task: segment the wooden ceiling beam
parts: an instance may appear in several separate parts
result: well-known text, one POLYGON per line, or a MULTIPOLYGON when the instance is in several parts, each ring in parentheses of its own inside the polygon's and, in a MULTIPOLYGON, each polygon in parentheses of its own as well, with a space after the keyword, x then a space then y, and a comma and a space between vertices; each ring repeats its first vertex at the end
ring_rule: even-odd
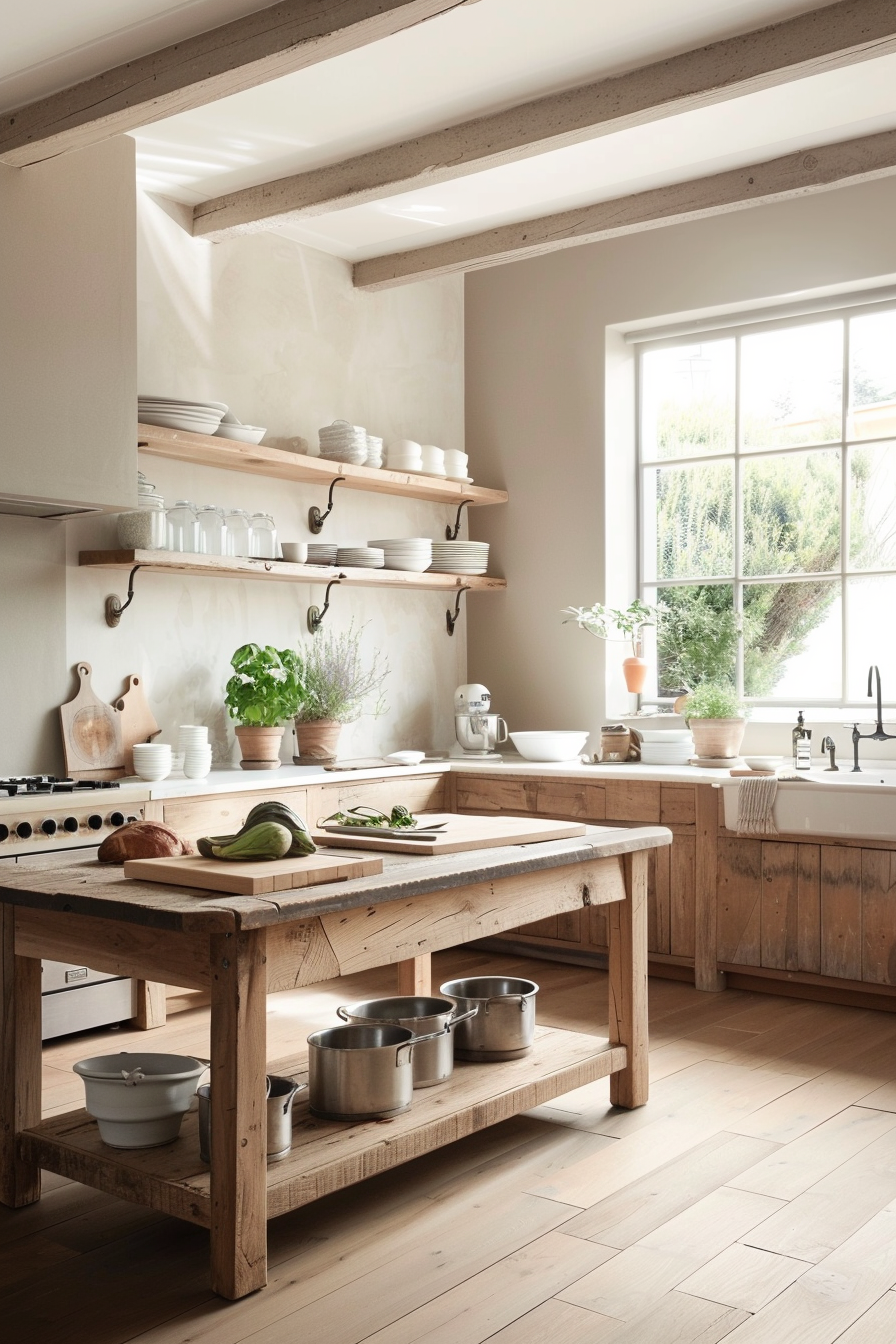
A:
POLYGON ((896 3, 892 0, 841 0, 797 17, 618 75, 385 147, 339 162, 215 198, 194 207, 193 235, 213 240, 280 222, 346 208, 475 173, 594 138, 896 51, 896 3))
POLYGON ((456 272, 473 270, 541 255, 552 251, 799 197, 896 173, 896 129, 810 149, 776 159, 489 230, 436 245, 368 259, 354 264, 354 284, 359 289, 378 290, 456 272))
POLYGON ((469 0, 284 0, 226 24, 131 61, 20 108, 0 114, 0 162, 20 167, 68 152, 212 102, 394 34, 464 4, 469 0))

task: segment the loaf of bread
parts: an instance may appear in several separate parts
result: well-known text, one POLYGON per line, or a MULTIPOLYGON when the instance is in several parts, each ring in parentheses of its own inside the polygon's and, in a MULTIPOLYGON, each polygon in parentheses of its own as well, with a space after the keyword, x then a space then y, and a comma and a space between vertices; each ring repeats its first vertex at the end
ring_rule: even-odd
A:
POLYGON ((193 853, 192 847, 184 841, 169 827, 162 823, 149 821, 128 823, 107 836, 99 848, 97 857, 100 862, 120 864, 129 859, 176 857, 193 853))

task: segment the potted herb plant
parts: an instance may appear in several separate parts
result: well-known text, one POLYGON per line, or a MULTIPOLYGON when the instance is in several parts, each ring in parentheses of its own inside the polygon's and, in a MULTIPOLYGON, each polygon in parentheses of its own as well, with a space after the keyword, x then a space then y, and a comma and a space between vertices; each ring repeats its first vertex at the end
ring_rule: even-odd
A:
POLYGON ((562 610, 582 628, 596 637, 610 641, 614 639, 613 631, 631 644, 632 654, 623 660, 623 672, 629 692, 640 693, 644 687, 648 666, 642 655, 642 630, 646 627, 655 626, 663 610, 661 606, 651 606, 636 598, 626 609, 611 609, 597 602, 591 608, 569 607, 562 610))
POLYGON ((377 715, 383 712, 382 684, 389 671, 388 665, 376 651, 368 661, 361 652, 362 628, 356 628, 353 622, 347 631, 337 634, 330 631, 319 631, 306 641, 298 657, 304 696, 294 720, 299 754, 292 759, 298 764, 327 762, 336 759, 339 738, 343 725, 357 720, 372 701, 371 713, 377 715))
POLYGON ((746 727, 746 711, 730 683, 706 680, 686 695, 682 711, 694 737, 695 747, 698 756, 706 759, 735 758, 739 753, 746 727))
POLYGON ((225 703, 230 715, 238 724, 235 730, 242 753, 241 768, 249 770, 274 769, 280 766, 279 750, 284 730, 284 722, 296 714, 304 698, 300 659, 295 651, 248 643, 236 650, 230 662, 235 674, 227 681, 225 703))

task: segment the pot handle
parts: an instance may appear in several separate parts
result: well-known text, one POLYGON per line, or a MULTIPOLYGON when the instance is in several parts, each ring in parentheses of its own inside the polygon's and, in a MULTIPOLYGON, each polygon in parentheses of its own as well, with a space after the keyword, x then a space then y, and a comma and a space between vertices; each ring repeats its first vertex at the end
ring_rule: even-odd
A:
POLYGON ((396 1050, 396 1065, 397 1067, 405 1063, 410 1063, 412 1056, 413 1048, 417 1045, 443 1037, 450 1035, 450 1023, 442 1030, 424 1035, 414 1037, 411 1041, 401 1043, 396 1050), (403 1061, 399 1058, 403 1049, 408 1051, 407 1059, 403 1061))
POLYGON ((479 1010, 478 1004, 472 1008, 452 1016, 446 1025, 446 1029, 450 1031, 455 1026, 477 1015, 479 1010))
POLYGON ((518 999, 521 1012, 525 1014, 527 1007, 527 998, 523 995, 502 995, 500 996, 494 996, 486 1000, 484 1008, 485 1014, 488 1015, 490 1003, 508 1003, 518 999))
POLYGON ((344 1006, 339 1006, 336 1011, 337 1016, 343 1021, 349 1023, 351 1022, 351 1017, 344 1006))

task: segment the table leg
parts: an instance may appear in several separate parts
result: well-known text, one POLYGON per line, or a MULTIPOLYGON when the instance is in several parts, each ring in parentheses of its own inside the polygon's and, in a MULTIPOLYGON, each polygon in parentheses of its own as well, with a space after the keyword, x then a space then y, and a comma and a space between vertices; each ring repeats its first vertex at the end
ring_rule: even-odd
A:
POLYGON ((3 903, 0 907, 0 1201, 11 1208, 35 1203, 40 1198, 40 1170, 35 1162, 25 1161, 18 1155, 16 1137, 19 1131, 39 1123, 41 1116, 41 968, 39 959, 15 956, 15 906, 3 903))
POLYGON ((166 1007, 167 988, 165 984, 137 979, 135 986, 136 1003, 135 1008, 135 1022, 138 1029, 143 1030, 153 1029, 165 1025, 167 1016, 166 1007))
POLYGON ((237 933, 211 935, 211 1084, 210 1107, 211 1200, 211 1274, 213 1291, 234 1301, 266 1284, 266 983, 265 930, 237 933))
POLYGON ((648 1098, 647 953, 647 851, 639 851, 621 856, 627 898, 609 904, 609 1028, 611 1044, 624 1044, 628 1052, 627 1068, 610 1076, 610 1099, 612 1104, 626 1108, 635 1108, 645 1104, 648 1098))
POLYGON ((431 997, 432 991, 431 954, 420 956, 398 962, 398 992, 399 996, 424 997, 431 997))

